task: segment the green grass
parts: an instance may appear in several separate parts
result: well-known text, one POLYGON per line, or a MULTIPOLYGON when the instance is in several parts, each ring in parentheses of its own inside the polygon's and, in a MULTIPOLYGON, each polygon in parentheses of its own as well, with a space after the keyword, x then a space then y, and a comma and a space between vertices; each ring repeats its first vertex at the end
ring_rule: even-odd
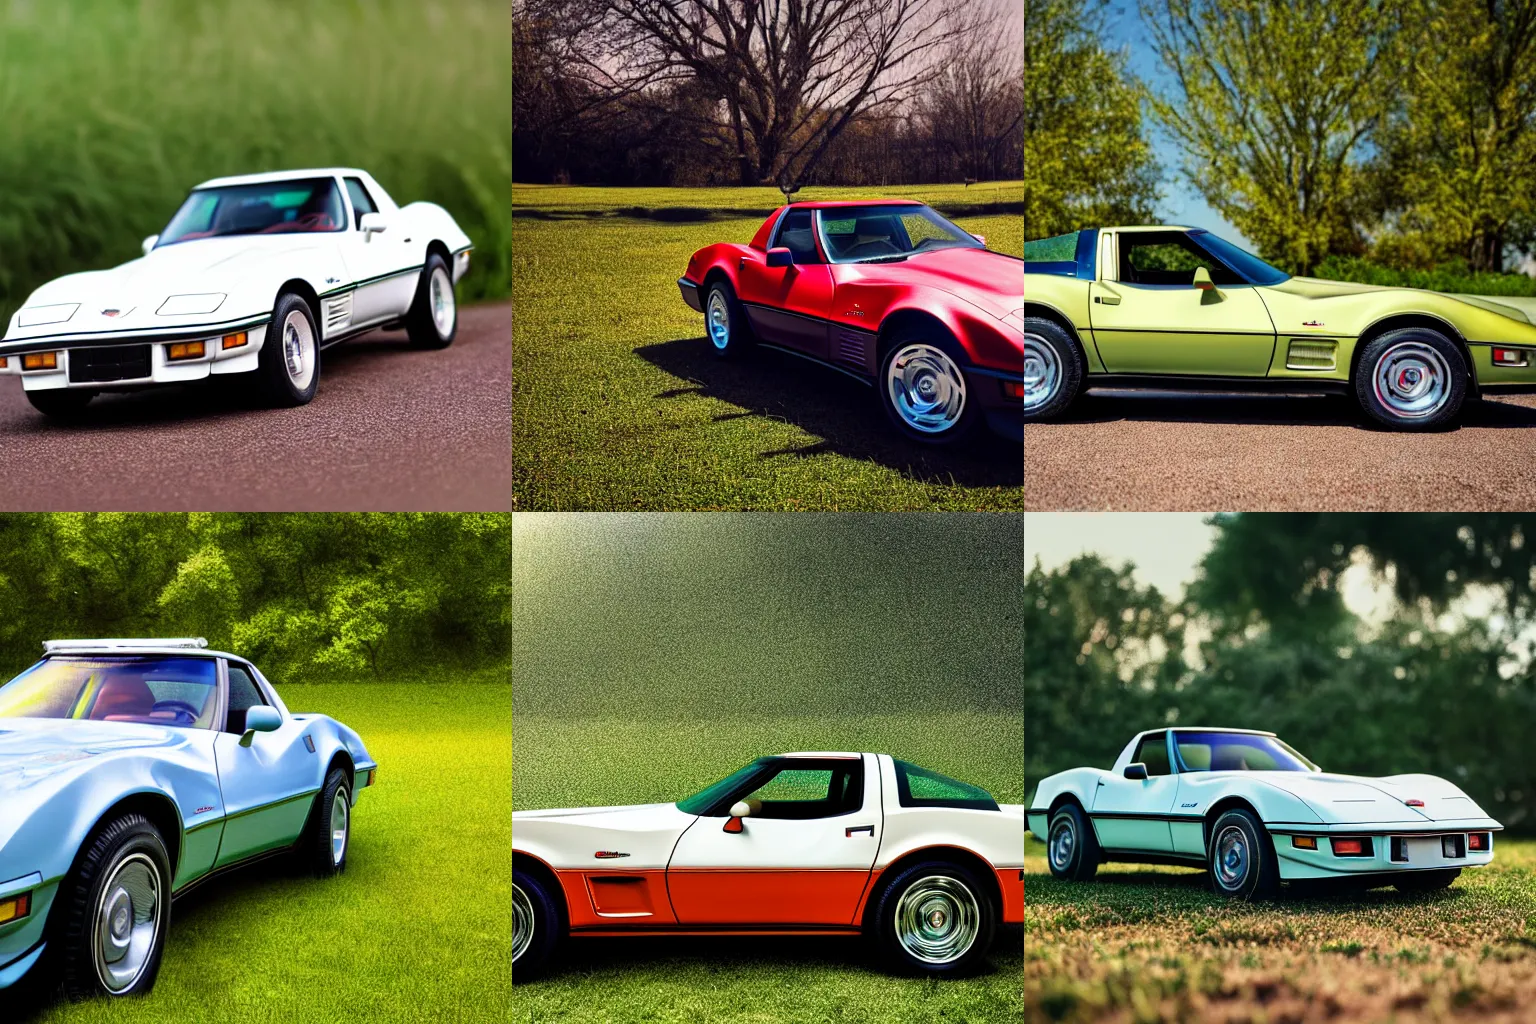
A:
MULTIPOLYGON (((1003 931, 991 955, 989 974, 950 982, 892 977, 876 969, 857 940, 755 939, 586 939, 566 945, 564 968, 543 980, 518 986, 514 1019, 521 1024, 728 1024, 794 1024, 823 1021, 844 1024, 912 1024, 1016 1022, 1020 1020, 1018 931, 1003 931)), ((868 749, 891 753, 988 788, 1002 802, 1022 802, 1022 778, 1014 756, 1023 724, 1017 715, 975 713, 950 715, 888 715, 750 716, 689 722, 516 716, 514 720, 514 808, 603 805, 677 799, 719 778, 759 754, 801 749, 868 749)))
MULTIPOLYGON (((695 250, 718 241, 746 242, 783 198, 772 188, 605 188, 513 185, 514 411, 514 499, 520 509, 1006 510, 1023 508, 1019 448, 984 431, 956 451, 931 451, 902 440, 888 427, 871 389, 842 375, 777 352, 761 352, 739 365, 719 363, 707 349, 701 315, 684 305, 675 283, 695 250)), ((798 198, 907 197, 926 200, 1001 251, 1022 253, 1022 184, 983 183, 967 189, 957 185, 805 189, 798 198)))
POLYGON ((124 1002, 44 1003, 33 1019, 38 1024, 83 1024, 198 1020, 236 1024, 299 1021, 413 1022, 506 1021, 510 1014, 510 688, 483 680, 505 679, 505 669, 471 675, 475 681, 282 686, 283 699, 294 711, 326 713, 358 730, 380 767, 377 786, 363 792, 356 809, 347 871, 332 881, 301 877, 279 861, 211 882, 176 904, 159 982, 148 998, 124 1002))
POLYGON ((1026 847, 1025 1004, 1028 1019, 1046 1021, 1230 1021, 1518 1019, 1536 985, 1536 840, 1506 840, 1498 844, 1493 866, 1464 873, 1447 892, 1409 896, 1389 888, 1352 893, 1296 893, 1288 886, 1284 900, 1268 904, 1244 904, 1212 896, 1195 870, 1106 864, 1092 883, 1062 883, 1048 875, 1043 845, 1031 839, 1026 847))
POLYGON ((0 118, 6 124, 0 158, 0 322, 4 322, 35 286, 63 273, 108 267, 138 256, 140 239, 161 230, 192 184, 220 175, 334 164, 365 167, 399 201, 432 200, 451 211, 478 246, 463 297, 506 296, 508 289, 511 52, 507 5, 493 0, 458 0, 450 4, 400 0, 314 5, 292 0, 174 0, 126 4, 108 0, 53 0, 10 4, 0 22, 0 118))

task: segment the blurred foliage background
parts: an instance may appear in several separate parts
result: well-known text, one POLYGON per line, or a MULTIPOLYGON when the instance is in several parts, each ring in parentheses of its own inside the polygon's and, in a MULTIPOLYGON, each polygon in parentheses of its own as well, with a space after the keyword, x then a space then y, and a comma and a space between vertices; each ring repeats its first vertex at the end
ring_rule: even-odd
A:
POLYGON ((1076 766, 1108 767, 1133 733, 1166 724, 1248 727, 1275 731, 1329 771, 1376 776, 1413 772, 1440 774, 1457 784, 1515 833, 1536 834, 1536 765, 1528 755, 1536 722, 1536 671, 1531 661, 1536 630, 1536 514, 1407 514, 1250 514, 1216 516, 1217 537, 1183 598, 1176 599, 1135 581, 1129 566, 1113 566, 1089 553, 1048 571, 1036 565, 1027 573, 1023 609, 1026 790, 1048 774, 1076 766), (1390 596, 1385 613, 1364 618, 1348 609, 1340 580, 1356 565, 1390 596))
POLYGON ((421 676, 424 666, 470 671, 506 660, 510 629, 510 516, 506 514, 0 513, 0 679, 7 678, 42 656, 42 640, 67 637, 205 636, 213 647, 248 656, 276 683, 421 676))
POLYGON ((425 199, 448 208, 477 246, 461 298, 506 296, 510 288, 511 47, 507 5, 489 0, 348 0, 320 5, 281 0, 11 0, 0 19, 0 230, 0 320, 6 320, 35 286, 64 273, 114 266, 140 255, 140 240, 162 229, 191 186, 215 176, 314 166, 345 165, 367 168, 400 204, 425 199))

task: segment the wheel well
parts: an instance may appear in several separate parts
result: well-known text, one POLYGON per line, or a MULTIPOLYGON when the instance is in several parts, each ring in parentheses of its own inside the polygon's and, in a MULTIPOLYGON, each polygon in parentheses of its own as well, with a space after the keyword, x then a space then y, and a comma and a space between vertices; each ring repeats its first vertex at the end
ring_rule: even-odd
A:
POLYGON ((450 252, 446 244, 439 240, 434 239, 427 244, 426 255, 429 256, 434 253, 440 256, 448 266, 451 276, 452 268, 452 260, 450 252))
POLYGON ((1440 318, 1424 314, 1401 314, 1387 317, 1369 326, 1358 338, 1353 351, 1350 372, 1350 381, 1354 381, 1360 358, 1366 346, 1377 337, 1389 331, 1413 327, 1428 329, 1447 336, 1459 350, 1466 364, 1469 387, 1476 393, 1476 377, 1469 347, 1460 333, 1452 324, 1440 318))
POLYGON ((1083 372, 1086 373, 1088 364, 1086 350, 1082 340, 1069 318, 1054 308, 1046 305, 1026 301, 1024 309, 1024 317, 1036 317, 1050 321, 1063 329, 1076 345, 1083 372))
POLYGON ((1070 792, 1065 792, 1060 794, 1053 800, 1048 809, 1048 817, 1054 815, 1059 808, 1065 804, 1073 804, 1082 812, 1086 815, 1086 810, 1076 795, 1070 792))
POLYGON ((903 309, 888 315, 882 322, 878 331, 876 352, 877 364, 882 360, 897 331, 903 329, 920 328, 939 332, 945 337, 955 341, 952 331, 938 318, 924 311, 915 309, 903 309))
POLYGON ((894 877, 912 863, 931 860, 947 862, 967 867, 980 876, 988 898, 992 901, 995 913, 1000 917, 1002 910, 1002 897, 995 869, 980 856, 962 848, 943 846, 924 848, 907 853, 884 868, 870 890, 865 906, 862 926, 867 932, 873 927, 873 916, 879 893, 889 879, 894 877))
POLYGON ((91 828, 86 841, 77 853, 76 862, 83 852, 86 844, 107 823, 126 814, 135 813, 143 816, 154 826, 164 840, 170 860, 171 878, 175 878, 182 845, 182 819, 174 802, 162 793, 140 792, 123 798, 102 814, 91 828))
MULTIPOLYGON (((310 309, 312 318, 315 324, 317 332, 321 330, 322 319, 319 299, 317 294, 307 281, 300 279, 289 279, 278 289, 277 298, 287 293, 296 294, 303 298, 310 309)), ((273 299, 275 308, 277 299, 273 299)))
POLYGON ((1218 801, 1208 809, 1202 822, 1202 831, 1203 847, 1208 851, 1210 846, 1211 830, 1220 816, 1230 810, 1237 809, 1246 810, 1262 823, 1262 819, 1254 806, 1244 798, 1236 796, 1229 796, 1218 801))
POLYGON ((521 870, 539 879, 545 886, 556 903, 565 921, 569 922, 569 910, 567 906, 564 891, 552 869, 541 860, 530 854, 513 851, 513 871, 521 870))
POLYGON ((328 776, 332 769, 339 766, 347 773, 349 784, 355 784, 355 765, 346 749, 339 749, 332 757, 326 768, 325 776, 328 776))

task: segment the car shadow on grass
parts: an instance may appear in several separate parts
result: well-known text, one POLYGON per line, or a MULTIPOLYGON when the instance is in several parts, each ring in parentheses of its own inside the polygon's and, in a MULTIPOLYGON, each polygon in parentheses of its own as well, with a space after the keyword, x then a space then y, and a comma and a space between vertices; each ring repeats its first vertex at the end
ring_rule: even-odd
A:
MULTIPOLYGON (((1084 423, 1123 421, 1176 422, 1245 425, 1308 426, 1345 426, 1367 431, 1391 432, 1387 428, 1368 419, 1351 396, 1328 394, 1310 395, 1171 392, 1139 390, 1094 389, 1081 396, 1057 422, 1084 423)), ((1459 417, 1444 430, 1453 431, 1461 427, 1487 428, 1536 427, 1536 407, 1493 398, 1467 401, 1459 417)))
POLYGON ((1190 911, 1213 912, 1261 909, 1317 915, 1342 915, 1366 908, 1389 906, 1418 906, 1462 899, 1466 893, 1455 888, 1417 893, 1402 893, 1389 886, 1366 889, 1345 879, 1284 882, 1279 900, 1252 903, 1234 900, 1211 891, 1205 871, 1103 871, 1087 882, 1060 881, 1047 873, 1030 873, 1025 875, 1026 905, 1046 903, 1090 910, 1096 914, 1106 911, 1126 913, 1129 921, 1190 911))
POLYGON ((805 445, 765 448, 757 454, 761 460, 805 458, 829 453, 879 464, 914 480, 970 487, 1021 487, 1023 480, 1023 462, 1019 443, 999 437, 980 423, 970 436, 951 446, 930 447, 903 439, 889 424, 873 388, 837 371, 773 349, 757 349, 741 360, 727 362, 716 357, 707 339, 701 337, 648 345, 635 350, 640 357, 681 382, 654 395, 659 401, 674 402, 700 397, 717 399, 741 410, 714 414, 712 424, 756 417, 788 423, 819 439, 805 445))

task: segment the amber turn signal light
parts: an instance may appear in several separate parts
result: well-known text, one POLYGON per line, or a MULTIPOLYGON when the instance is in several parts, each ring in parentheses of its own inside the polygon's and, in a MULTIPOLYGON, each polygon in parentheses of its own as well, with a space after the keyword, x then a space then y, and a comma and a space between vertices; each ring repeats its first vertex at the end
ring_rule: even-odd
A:
POLYGON ((26 354, 22 358, 23 370, 57 369, 58 363, 58 353, 54 352, 26 354))
POLYGON ((1317 841, 1316 837, 1310 836, 1298 836, 1292 836, 1293 847, 1301 849, 1312 850, 1317 850, 1317 841))
POLYGON ((4 369, 8 366, 8 362, 7 357, 0 356, 0 369, 4 369))
POLYGON ((222 349, 227 351, 235 348, 242 347, 247 344, 248 339, 246 331, 236 333, 222 337, 222 349))
POLYGON ((205 354, 206 348, 204 341, 172 343, 167 346, 167 357, 169 361, 177 361, 202 358, 205 354))
POLYGON ((0 900, 0 924, 2 924, 23 918, 30 914, 30 893, 24 893, 19 895, 0 900))

